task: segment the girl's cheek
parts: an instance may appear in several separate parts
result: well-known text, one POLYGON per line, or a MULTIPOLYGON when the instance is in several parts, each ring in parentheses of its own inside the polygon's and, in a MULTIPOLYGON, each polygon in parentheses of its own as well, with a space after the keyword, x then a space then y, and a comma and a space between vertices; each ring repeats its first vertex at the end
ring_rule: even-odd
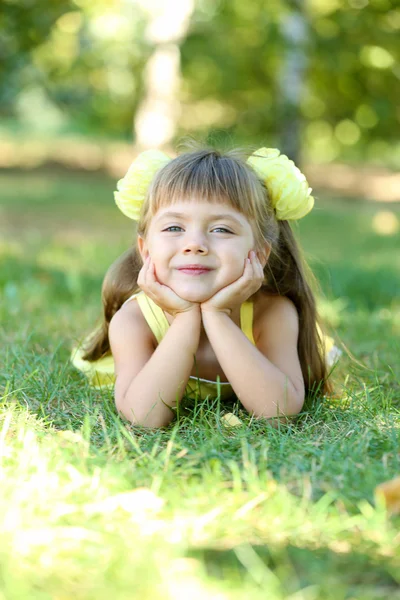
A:
POLYGON ((161 283, 165 283, 168 277, 168 274, 166 274, 164 269, 160 267, 157 270, 157 266, 155 270, 156 272, 157 280, 161 283))

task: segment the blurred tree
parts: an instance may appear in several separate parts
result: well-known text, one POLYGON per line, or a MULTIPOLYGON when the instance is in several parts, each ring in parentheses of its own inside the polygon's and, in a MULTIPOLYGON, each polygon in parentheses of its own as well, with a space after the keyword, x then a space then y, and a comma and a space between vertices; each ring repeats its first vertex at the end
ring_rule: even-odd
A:
POLYGON ((60 130, 94 132, 130 139, 132 134, 132 118, 142 93, 141 76, 152 48, 144 37, 146 18, 137 2, 126 3, 122 0, 98 0, 94 3, 89 0, 59 1, 58 10, 47 11, 47 5, 41 1, 34 3, 24 0, 28 6, 26 12, 21 14, 20 5, 8 2, 3 13, 1 30, 7 40, 16 39, 16 46, 10 41, 3 65, 3 75, 0 93, 3 97, 2 110, 3 117, 17 116, 20 121, 44 130, 51 128, 48 118, 50 112, 59 114, 56 126, 60 130))
POLYGON ((301 124, 302 118, 300 113, 301 99, 304 93, 305 81, 305 70, 307 66, 307 47, 306 43, 308 30, 308 24, 304 9, 304 0, 291 0, 288 4, 288 9, 281 22, 281 33, 283 40, 284 61, 278 74, 279 85, 281 100, 280 118, 281 128, 279 145, 283 152, 297 163, 301 148, 301 124))
POLYGON ((360 157, 365 159, 372 158, 377 162, 390 162, 397 152, 397 160, 400 161, 400 147, 396 141, 400 115, 397 98, 400 94, 400 73, 398 63, 399 54, 400 8, 396 0, 310 0, 310 63, 307 92, 301 109, 308 123, 305 138, 310 157, 323 162, 340 157, 351 160, 360 157))
POLYGON ((136 146, 137 150, 166 146, 171 143, 176 133, 176 127, 179 116, 180 55, 179 45, 186 36, 190 20, 194 7, 194 0, 171 0, 167 3, 156 0, 146 0, 143 4, 149 16, 149 22, 145 35, 147 39, 153 46, 154 50, 146 66, 144 78, 145 87, 142 101, 135 115, 134 128, 136 146))
POLYGON ((155 57, 163 44, 147 34, 151 28, 151 6, 170 7, 170 3, 158 0, 57 0, 45 5, 42 0, 4 0, 0 20, 2 43, 0 95, 2 124, 7 117, 31 127, 52 127, 54 131, 78 131, 132 139, 132 116, 142 119, 149 97, 162 99, 170 114, 171 136, 177 123, 176 136, 188 133, 230 144, 279 145, 281 140, 291 155, 298 150, 287 145, 296 139, 295 130, 299 130, 303 157, 313 161, 370 159, 400 165, 400 147, 397 136, 400 113, 396 103, 400 93, 399 49, 400 9, 396 0, 270 0, 195 0, 193 13, 168 11, 182 26, 180 36, 173 38, 169 56, 170 86, 153 70, 155 57), (183 78, 178 86, 179 63, 183 78))
POLYGON ((198 3, 189 34, 182 46, 184 85, 182 99, 188 109, 181 121, 182 130, 205 132, 221 130, 241 143, 250 140, 255 144, 278 144, 283 130, 288 140, 294 113, 301 119, 301 144, 304 157, 313 161, 322 162, 338 159, 371 159, 378 162, 400 165, 400 148, 397 137, 400 113, 396 103, 400 93, 399 46, 400 8, 396 0, 303 0, 301 6, 291 0, 273 0, 267 3, 261 0, 244 3, 239 0, 204 0, 198 3), (285 92, 282 85, 290 63, 300 50, 296 68, 298 75, 305 69, 302 88, 297 75, 295 99, 290 102, 292 116, 288 118, 288 86, 285 92), (298 41, 291 40, 285 23, 294 22, 297 13, 297 24, 305 13, 307 20, 302 26, 306 36, 298 30, 298 41))
MULTIPOLYGON (((0 114, 7 114, 11 112, 16 97, 23 88, 30 85, 31 81, 41 75, 32 71, 32 54, 35 49, 47 41, 58 18, 72 8, 72 2, 68 0, 53 0, 50 4, 44 0, 38 0, 34 2, 30 0, 3 0, 0 15, 0 82, 0 114)), ((47 77, 42 77, 42 85, 46 84, 47 77)))

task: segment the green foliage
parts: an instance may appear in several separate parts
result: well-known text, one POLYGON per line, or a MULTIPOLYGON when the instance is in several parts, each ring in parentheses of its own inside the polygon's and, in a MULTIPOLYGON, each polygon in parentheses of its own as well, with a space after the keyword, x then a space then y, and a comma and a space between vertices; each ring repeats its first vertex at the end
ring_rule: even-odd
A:
POLYGON ((36 73, 33 64, 33 56, 36 49, 46 44, 57 21, 62 15, 72 8, 73 4, 65 0, 57 0, 49 3, 42 1, 33 3, 28 0, 21 0, 17 2, 13 0, 4 0, 0 17, 0 26, 2 45, 2 59, 0 63, 0 97, 3 112, 11 109, 21 89, 28 87, 37 79, 36 84, 44 84, 47 77, 46 73, 36 73))
MULTIPOLYGON (((394 99, 400 92, 400 87, 395 68, 398 52, 397 40, 400 26, 400 10, 388 0, 372 2, 339 0, 328 2, 311 0, 305 4, 304 16, 307 33, 306 43, 298 48, 305 54, 306 68, 303 94, 297 110, 303 121, 303 150, 306 158, 322 162, 340 157, 346 159, 374 159, 377 163, 384 152, 386 162, 390 162, 388 148, 396 142, 396 125, 398 118, 393 110, 394 99)), ((204 133, 211 127, 224 127, 230 135, 243 142, 264 143, 267 135, 271 146, 279 140, 286 114, 278 77, 285 61, 285 43, 281 29, 296 3, 255 1, 245 4, 237 2, 200 3, 189 35, 182 46, 184 90, 188 104, 192 101, 198 106, 194 115, 188 115, 193 131, 198 131, 201 126, 204 133)))
POLYGON ((4 22, 13 35, 5 37, 9 42, 8 51, 3 65, 13 84, 0 89, 5 96, 5 115, 16 116, 23 125, 45 131, 65 131, 102 132, 109 136, 126 137, 131 133, 133 116, 140 94, 141 87, 140 74, 143 69, 149 51, 143 36, 144 18, 138 6, 125 7, 105 2, 71 2, 61 1, 56 11, 54 6, 49 14, 40 3, 29 3, 22 23, 19 17, 20 12, 11 4, 6 4, 4 22), (19 41, 20 46, 16 48, 14 38, 19 41))
MULTIPOLYGON (((188 35, 181 43, 182 83, 180 97, 182 108, 177 135, 185 133, 240 143, 277 145, 287 120, 300 119, 302 124, 301 140, 304 157, 312 161, 365 160, 397 167, 400 159, 396 133, 400 119, 394 108, 394 101, 400 94, 399 78, 397 73, 400 12, 394 0, 312 0, 302 3, 287 0, 238 2, 197 0, 188 35), (289 45, 294 55, 301 54, 305 69, 303 91, 295 107, 282 95, 281 83, 282 71, 287 66, 289 45), (285 25, 294 13, 303 19, 306 36, 304 43, 284 35, 285 25)), ((153 48, 145 34, 150 16, 140 1, 132 3, 78 0, 60 0, 47 4, 6 0, 0 20, 4 48, 0 69, 2 117, 16 119, 15 124, 43 131, 79 131, 129 139, 132 133, 132 120, 143 94, 143 71, 153 48)))

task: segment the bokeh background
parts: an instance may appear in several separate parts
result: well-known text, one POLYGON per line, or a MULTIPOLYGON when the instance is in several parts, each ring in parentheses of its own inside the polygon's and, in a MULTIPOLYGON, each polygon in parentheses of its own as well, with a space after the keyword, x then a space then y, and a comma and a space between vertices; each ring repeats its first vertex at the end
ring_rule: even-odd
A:
POLYGON ((247 2, 214 0, 56 0, 52 2, 24 0, 5 0, 0 19, 1 40, 0 85, 2 146, 2 166, 37 166, 50 158, 86 168, 93 170, 119 162, 115 152, 125 144, 150 147, 171 145, 183 135, 190 134, 220 144, 278 145, 307 164, 322 165, 338 162, 396 169, 400 164, 399 119, 400 74, 398 40, 400 25, 400 8, 395 0, 251 0, 247 2), (73 151, 73 143, 80 141, 91 142, 81 156, 73 151), (105 144, 114 142, 114 157, 107 161, 105 144))

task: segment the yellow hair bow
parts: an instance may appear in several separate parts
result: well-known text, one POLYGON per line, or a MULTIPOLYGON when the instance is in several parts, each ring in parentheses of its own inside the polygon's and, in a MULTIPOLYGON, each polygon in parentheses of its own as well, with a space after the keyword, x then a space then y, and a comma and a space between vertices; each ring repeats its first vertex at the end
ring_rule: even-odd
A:
POLYGON ((301 218, 310 212, 314 205, 314 199, 311 195, 311 190, 305 177, 292 161, 285 155, 281 155, 279 149, 265 148, 261 148, 252 154, 247 161, 264 183, 269 193, 270 199, 278 220, 296 220, 301 218))
POLYGON ((157 171, 166 165, 171 159, 161 151, 155 150, 149 150, 141 153, 137 157, 132 163, 127 173, 117 184, 117 190, 114 194, 116 204, 124 215, 134 220, 139 220, 141 209, 148 189, 157 171))
MULTIPOLYGON (((262 148, 253 153, 247 161, 267 187, 272 205, 275 210, 277 219, 282 220, 294 220, 302 218, 313 208, 314 198, 310 195, 311 191, 304 175, 287 156, 281 155, 278 149, 262 148)), ((151 182, 158 171, 172 159, 159 150, 149 150, 141 153, 132 163, 126 175, 117 184, 117 190, 114 194, 115 202, 124 215, 134 220, 138 220, 145 197, 151 182)))

